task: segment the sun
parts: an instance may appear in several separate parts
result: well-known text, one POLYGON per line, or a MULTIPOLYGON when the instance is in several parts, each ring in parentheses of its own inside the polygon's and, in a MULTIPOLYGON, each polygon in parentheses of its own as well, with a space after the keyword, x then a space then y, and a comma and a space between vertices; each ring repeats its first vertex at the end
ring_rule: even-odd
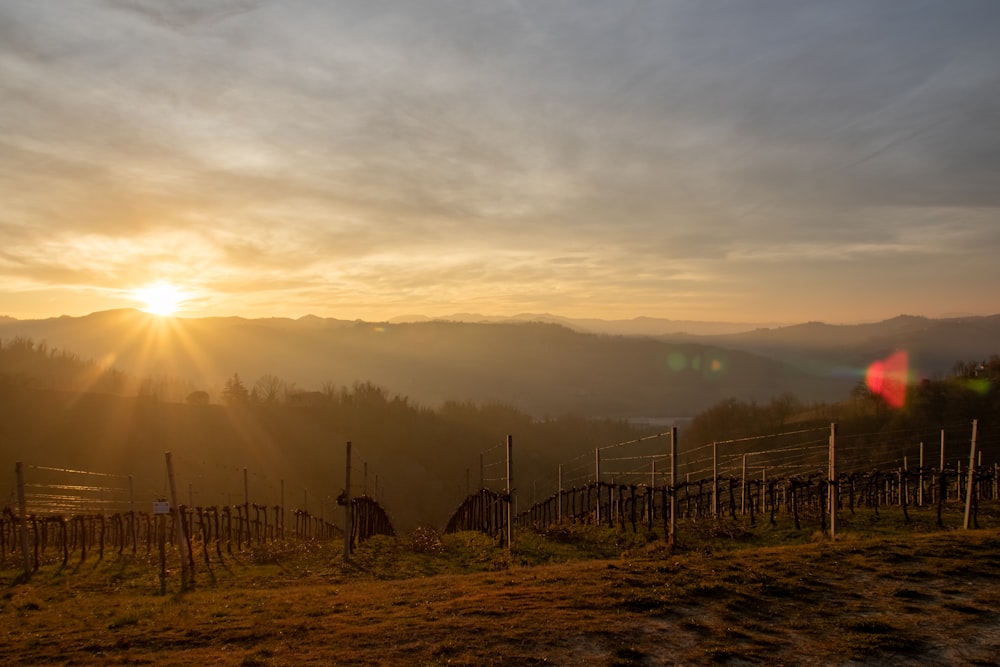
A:
POLYGON ((148 313, 164 316, 170 316, 176 312, 185 299, 184 295, 179 288, 165 281, 160 281, 138 289, 133 292, 134 298, 144 304, 143 310, 148 313))

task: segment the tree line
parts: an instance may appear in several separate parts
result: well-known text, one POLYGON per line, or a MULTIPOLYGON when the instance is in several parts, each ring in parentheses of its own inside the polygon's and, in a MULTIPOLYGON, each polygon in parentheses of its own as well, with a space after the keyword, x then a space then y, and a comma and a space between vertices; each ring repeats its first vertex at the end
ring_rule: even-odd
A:
POLYGON ((870 389, 862 377, 847 397, 839 403, 804 404, 792 394, 782 394, 765 403, 728 397, 696 415, 683 434, 687 443, 707 443, 740 437, 762 435, 784 431, 791 425, 809 426, 837 422, 844 435, 865 434, 874 442, 885 442, 888 435, 897 432, 940 428, 978 418, 981 433, 993 433, 1000 425, 1000 355, 992 355, 985 360, 955 361, 951 375, 941 378, 925 378, 907 385, 905 402, 898 408, 891 407, 883 397, 870 389))

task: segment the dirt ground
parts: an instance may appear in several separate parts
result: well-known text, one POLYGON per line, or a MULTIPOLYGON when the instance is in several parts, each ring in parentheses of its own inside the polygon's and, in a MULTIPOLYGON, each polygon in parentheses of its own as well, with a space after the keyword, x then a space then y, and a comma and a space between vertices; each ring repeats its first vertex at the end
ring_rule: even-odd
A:
POLYGON ((4 586, 0 600, 1 665, 619 665, 777 664, 994 665, 1000 660, 1000 531, 955 531, 898 539, 823 543, 712 554, 650 550, 620 559, 386 581, 305 573, 281 584, 244 578, 239 586, 207 583, 185 593, 162 596, 113 579, 81 584, 79 576, 38 575, 28 582, 4 586))

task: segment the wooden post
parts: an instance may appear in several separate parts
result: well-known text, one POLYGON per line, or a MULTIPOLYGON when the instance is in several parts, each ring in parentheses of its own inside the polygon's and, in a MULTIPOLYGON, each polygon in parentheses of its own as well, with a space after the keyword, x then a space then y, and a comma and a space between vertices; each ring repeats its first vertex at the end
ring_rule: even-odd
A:
POLYGON ((32 570, 31 550, 30 539, 27 523, 27 512, 25 490, 25 485, 23 473, 23 462, 19 461, 15 463, 16 482, 16 488, 20 526, 20 537, 23 565, 23 569, 25 578, 30 577, 32 570))
POLYGON ((941 428, 940 435, 940 464, 939 471, 943 471, 945 466, 945 430, 941 428))
POLYGON ((351 554, 351 537, 352 533, 351 516, 351 441, 347 441, 346 446, 346 453, 345 476, 344 534, 343 557, 344 561, 349 561, 351 554))
POLYGON ((130 535, 132 542, 132 546, 133 556, 137 551, 137 530, 136 523, 137 519, 134 504, 134 497, 133 476, 129 474, 129 491, 130 521, 129 525, 130 529, 130 535))
POLYGON ((993 482, 993 500, 1000 500, 1000 464, 994 463, 993 482))
POLYGON ((828 485, 829 493, 830 533, 830 537, 831 541, 835 540, 836 534, 837 503, 839 495, 837 491, 836 452, 835 444, 836 446, 837 423, 831 423, 829 441, 829 481, 828 485))
POLYGON ((172 462, 172 456, 171 452, 165 452, 165 457, 172 503, 175 518, 176 536, 181 562, 181 587, 183 591, 188 587, 189 579, 189 569, 186 539, 184 529, 184 522, 178 497, 174 472, 172 462))
POLYGON ((719 508, 718 499, 718 479, 717 456, 717 442, 713 442, 712 449, 712 458, 713 478, 712 513, 713 517, 717 517, 719 508))
POLYGON ((513 515, 512 510, 514 506, 512 496, 513 492, 512 469, 512 436, 508 433, 506 450, 507 452, 507 542, 507 548, 510 549, 513 542, 514 535, 513 526, 513 515))
POLYGON ((968 480, 966 488, 966 499, 964 519, 964 529, 968 530, 970 526, 971 505, 973 493, 976 456, 977 432, 978 420, 973 420, 972 425, 971 446, 968 470, 968 480))
POLYGON ((251 528, 249 510, 248 478, 248 470, 245 466, 243 470, 244 486, 244 511, 246 522, 247 545, 248 549, 251 545, 251 528))
POLYGON ((155 514, 153 518, 154 519, 159 549, 160 563, 160 589, 161 595, 166 595, 166 526, 166 514, 155 514))
POLYGON ((747 485, 746 466, 747 455, 743 453, 742 460, 741 494, 741 515, 746 515, 746 510, 747 485))
POLYGON ((919 445, 919 461, 918 484, 918 506, 923 507, 924 502, 923 497, 924 464, 924 443, 921 441, 919 445))
POLYGON ((480 463, 479 470, 480 468, 479 485, 480 490, 485 488, 484 467, 484 454, 480 453, 480 463))
POLYGON ((601 501, 600 472, 600 449, 595 447, 595 480, 597 493, 596 516, 595 525, 601 525, 601 501))
POLYGON ((368 493, 368 463, 364 461, 363 466, 363 484, 362 495, 367 497, 368 493))
POLYGON ((280 479, 280 495, 279 499, 280 525, 278 532, 281 539, 284 539, 285 514, 284 485, 284 480, 280 479))
POLYGON ((562 501, 563 497, 562 478, 562 464, 558 464, 557 475, 557 506, 556 517, 557 525, 562 525, 562 501))
POLYGON ((677 428, 675 425, 671 430, 670 446, 671 450, 670 490, 669 509, 670 513, 668 535, 668 543, 671 548, 675 545, 676 531, 676 493, 677 459, 677 428))

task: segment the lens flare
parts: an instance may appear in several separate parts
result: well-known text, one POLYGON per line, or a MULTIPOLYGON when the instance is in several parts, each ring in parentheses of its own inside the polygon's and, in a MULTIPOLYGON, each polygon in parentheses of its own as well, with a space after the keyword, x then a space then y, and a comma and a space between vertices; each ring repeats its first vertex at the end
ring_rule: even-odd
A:
POLYGON ((866 374, 866 384, 871 392, 880 396, 892 407, 899 408, 905 404, 907 383, 909 378, 908 359, 908 353, 904 351, 898 351, 883 360, 873 362, 868 368, 866 374))

